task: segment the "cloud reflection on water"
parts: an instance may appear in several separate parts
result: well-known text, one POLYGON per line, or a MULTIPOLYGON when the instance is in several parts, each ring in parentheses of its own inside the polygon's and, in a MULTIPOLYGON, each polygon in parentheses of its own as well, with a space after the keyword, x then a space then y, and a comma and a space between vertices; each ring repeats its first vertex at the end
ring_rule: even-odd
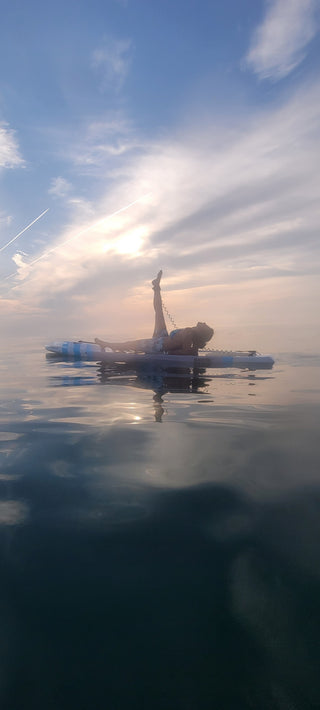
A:
POLYGON ((10 363, 0 413, 2 476, 0 480, 0 539, 2 644, 0 648, 0 670, 9 680, 0 689, 2 705, 16 709, 31 695, 33 707, 48 707, 53 696, 60 707, 101 706, 101 697, 120 707, 141 706, 141 697, 157 710, 163 710, 169 697, 173 707, 238 707, 282 710, 297 703, 308 708, 320 694, 316 653, 320 568, 318 548, 320 502, 318 428, 320 404, 303 388, 314 374, 305 378, 303 366, 293 369, 282 363, 271 372, 217 371, 195 383, 189 376, 162 383, 149 377, 141 380, 129 372, 109 377, 95 366, 76 368, 62 363, 40 365, 37 353, 21 361, 21 369, 10 363), (72 382, 86 372, 84 387, 72 382), (161 410, 162 426, 155 420, 156 406, 161 410), (301 394, 289 391, 297 387, 298 372, 301 394), (155 703, 154 688, 161 688, 161 693, 155 703), (252 388, 258 393, 254 399, 248 396, 252 388))

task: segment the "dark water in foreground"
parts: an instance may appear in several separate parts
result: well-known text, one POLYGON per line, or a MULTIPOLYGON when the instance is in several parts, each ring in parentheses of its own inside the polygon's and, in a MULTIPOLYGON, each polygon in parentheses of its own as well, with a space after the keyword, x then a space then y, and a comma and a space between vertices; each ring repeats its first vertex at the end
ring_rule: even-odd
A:
POLYGON ((319 642, 320 618, 320 358, 309 356, 281 356, 272 371, 212 370, 197 378, 173 373, 164 380, 156 373, 110 372, 95 366, 47 360, 41 349, 6 356, 1 362, 0 437, 0 620, 0 710, 103 710, 278 710, 312 709, 320 706, 319 642))

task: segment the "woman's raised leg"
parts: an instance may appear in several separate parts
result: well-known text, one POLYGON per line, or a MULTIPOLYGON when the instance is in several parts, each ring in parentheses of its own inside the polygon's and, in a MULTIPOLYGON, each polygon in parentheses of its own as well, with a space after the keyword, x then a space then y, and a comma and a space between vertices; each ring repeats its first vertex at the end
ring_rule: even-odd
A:
POLYGON ((162 271, 160 270, 156 278, 152 282, 152 286, 154 291, 154 295, 153 302, 155 314, 155 319, 153 337, 154 338, 160 337, 168 334, 163 311, 162 300, 161 295, 160 282, 162 275, 162 271))
MULTIPOLYGON (((169 335, 168 334, 163 311, 160 286, 160 282, 162 275, 162 271, 160 270, 156 278, 152 281, 152 285, 154 292, 154 297, 153 302, 155 314, 155 318, 153 338, 157 338, 169 335)), ((118 351, 126 351, 124 352, 132 351, 136 352, 143 351, 148 341, 142 340, 119 342, 114 342, 104 341, 96 337, 94 342, 102 348, 109 347, 113 350, 118 351)))

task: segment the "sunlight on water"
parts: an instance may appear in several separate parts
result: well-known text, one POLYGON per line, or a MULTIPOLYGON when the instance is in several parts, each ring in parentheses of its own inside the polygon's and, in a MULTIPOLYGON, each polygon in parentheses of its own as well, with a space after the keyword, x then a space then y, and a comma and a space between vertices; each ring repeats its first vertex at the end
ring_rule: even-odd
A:
POLYGON ((2 577, 0 612, 4 619, 3 643, 11 646, 8 659, 0 656, 2 706, 15 710, 21 707, 93 707, 142 708, 145 697, 149 708, 261 708, 312 708, 319 693, 317 644, 319 607, 320 557, 318 549, 320 510, 319 467, 320 362, 318 356, 279 355, 272 370, 219 369, 203 371, 112 368, 93 363, 65 361, 48 357, 37 347, 3 357, 0 367, 3 385, 0 403, 0 534, 2 577), (30 701, 24 703, 26 687, 30 701))

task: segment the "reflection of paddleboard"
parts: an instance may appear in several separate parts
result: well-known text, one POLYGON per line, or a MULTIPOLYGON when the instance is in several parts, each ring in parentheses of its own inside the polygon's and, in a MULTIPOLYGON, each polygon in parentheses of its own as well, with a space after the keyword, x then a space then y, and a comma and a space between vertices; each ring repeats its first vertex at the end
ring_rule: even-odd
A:
POLYGON ((234 367, 271 368, 274 363, 274 359, 270 356, 258 354, 254 351, 242 352, 235 352, 213 351, 198 356, 186 355, 176 355, 160 353, 154 353, 150 354, 117 352, 110 350, 102 350, 99 345, 94 343, 65 341, 56 341, 46 346, 46 348, 49 352, 68 357, 70 359, 78 359, 109 363, 126 363, 134 365, 142 365, 148 363, 154 364, 165 367, 201 367, 205 368, 226 367, 234 367))

